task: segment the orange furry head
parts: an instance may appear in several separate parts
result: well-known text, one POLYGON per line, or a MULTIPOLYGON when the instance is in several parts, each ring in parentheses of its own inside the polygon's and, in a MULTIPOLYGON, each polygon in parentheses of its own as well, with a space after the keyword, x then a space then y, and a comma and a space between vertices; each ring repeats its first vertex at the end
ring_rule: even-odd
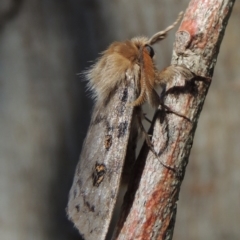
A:
POLYGON ((88 87, 93 93, 93 97, 98 102, 105 101, 125 78, 127 70, 131 72, 134 78, 137 83, 139 95, 138 98, 130 105, 135 106, 141 105, 147 100, 151 105, 155 107, 159 105, 159 99, 158 95, 154 89, 155 85, 163 83, 167 80, 159 78, 159 72, 156 68, 153 58, 154 52, 151 46, 152 45, 166 37, 167 32, 171 30, 178 22, 181 17, 182 13, 181 13, 178 19, 170 26, 163 31, 157 33, 149 39, 145 37, 137 37, 124 42, 115 42, 110 45, 108 49, 104 51, 98 61, 85 73, 88 81, 88 87))

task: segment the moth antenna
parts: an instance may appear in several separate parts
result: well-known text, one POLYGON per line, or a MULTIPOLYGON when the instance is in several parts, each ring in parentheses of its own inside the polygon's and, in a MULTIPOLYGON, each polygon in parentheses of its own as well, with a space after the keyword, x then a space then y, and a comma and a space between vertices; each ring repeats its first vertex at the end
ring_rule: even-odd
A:
POLYGON ((183 12, 180 12, 176 21, 171 25, 166 28, 166 29, 155 34, 148 40, 147 44, 152 45, 159 41, 164 39, 169 31, 175 27, 181 19, 183 15, 183 12))

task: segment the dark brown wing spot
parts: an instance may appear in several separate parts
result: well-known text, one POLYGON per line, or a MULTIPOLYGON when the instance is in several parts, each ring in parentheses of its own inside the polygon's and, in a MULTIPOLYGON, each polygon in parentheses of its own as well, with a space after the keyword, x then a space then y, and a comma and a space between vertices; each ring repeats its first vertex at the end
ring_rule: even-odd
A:
POLYGON ((101 164, 96 162, 95 166, 93 170, 92 176, 93 182, 93 186, 99 187, 99 186, 103 180, 106 173, 106 168, 105 164, 101 164))
POLYGON ((112 135, 105 135, 105 139, 104 144, 106 150, 109 150, 112 144, 112 135))

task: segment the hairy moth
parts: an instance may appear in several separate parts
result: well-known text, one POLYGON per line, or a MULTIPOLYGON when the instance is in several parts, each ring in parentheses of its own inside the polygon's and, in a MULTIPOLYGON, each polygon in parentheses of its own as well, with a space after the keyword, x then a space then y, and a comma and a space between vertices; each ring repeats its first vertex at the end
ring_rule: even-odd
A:
POLYGON ((146 101, 152 106, 157 107, 160 103, 160 99, 154 88, 156 85, 163 84, 170 80, 175 72, 181 71, 180 67, 171 66, 159 72, 156 67, 153 59, 154 53, 152 45, 166 37, 167 32, 171 30, 177 23, 180 19, 180 15, 177 21, 163 31, 157 33, 149 39, 144 37, 137 37, 124 42, 115 42, 109 46, 95 64, 85 73, 88 80, 88 86, 91 91, 96 102, 94 107, 91 121, 83 147, 79 162, 76 169, 72 187, 70 191, 67 210, 68 216, 79 231, 83 239, 93 240, 97 240, 105 239, 109 226, 113 211, 116 201, 125 160, 126 158, 128 162, 126 167, 130 168, 135 159, 135 149, 138 130, 141 123, 138 116, 141 116, 141 105, 146 101))

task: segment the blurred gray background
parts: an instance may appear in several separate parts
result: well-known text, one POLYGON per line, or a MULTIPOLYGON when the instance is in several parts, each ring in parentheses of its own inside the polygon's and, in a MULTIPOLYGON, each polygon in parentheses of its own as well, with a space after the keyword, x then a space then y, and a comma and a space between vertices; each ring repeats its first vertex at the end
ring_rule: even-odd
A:
MULTIPOLYGON (((82 71, 114 40, 124 40, 139 35, 150 36, 173 22, 180 11, 186 9, 189 0, 104 0, 0 0, 0 240, 78 240, 79 236, 65 216, 65 209, 74 171, 90 119, 92 102, 85 92, 85 84, 76 74, 82 71)), ((240 104, 240 47, 240 32, 239 28, 240 14, 240 2, 236 1, 220 51, 212 83, 201 115, 180 196, 174 239, 194 240, 207 239, 215 240, 240 239, 240 104)), ((166 39, 155 47, 159 69, 170 64, 175 29, 166 39)))

